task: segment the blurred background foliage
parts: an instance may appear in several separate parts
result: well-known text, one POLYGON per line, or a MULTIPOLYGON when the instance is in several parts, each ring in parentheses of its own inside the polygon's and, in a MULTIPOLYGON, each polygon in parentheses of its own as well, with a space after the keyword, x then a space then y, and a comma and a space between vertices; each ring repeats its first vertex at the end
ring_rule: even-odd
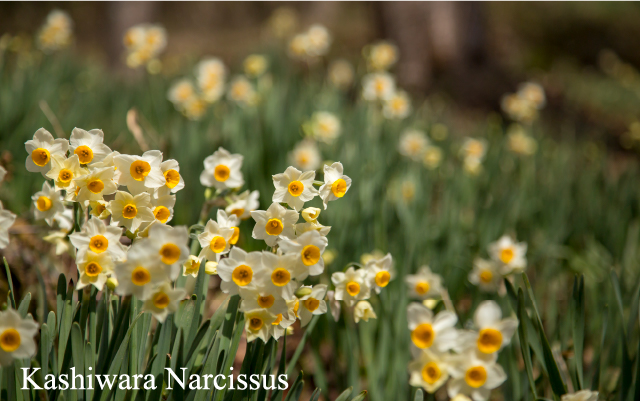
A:
MULTIPOLYGON (((2 251, 14 271, 18 295, 40 291, 35 269, 43 270, 43 280, 53 288, 60 270, 74 277, 74 264, 69 258, 47 256, 49 246, 34 235, 45 229, 32 223, 30 196, 42 186, 42 177, 24 170, 24 144, 40 126, 68 136, 73 127, 101 128, 111 149, 139 155, 142 150, 127 126, 126 114, 134 108, 149 147, 179 161, 187 186, 178 194, 173 223, 190 225, 197 221, 204 190, 198 179, 204 158, 220 146, 244 155, 245 188, 260 190, 261 209, 268 207, 273 189, 271 176, 289 166, 287 155, 303 137, 301 126, 318 109, 333 112, 342 120, 343 134, 333 145, 320 145, 324 159, 341 161, 354 184, 346 197, 321 216, 323 224, 336 227, 328 237, 337 257, 329 266, 326 276, 374 249, 393 253, 398 275, 375 305, 379 317, 354 329, 351 321, 320 320, 299 363, 322 389, 366 388, 372 400, 409 399, 406 367, 409 360, 404 277, 425 263, 442 276, 464 324, 477 303, 487 298, 466 280, 475 256, 486 256, 486 245, 507 232, 528 243, 528 271, 550 343, 569 360, 574 359, 571 321, 566 318, 575 273, 585 275, 586 310, 585 369, 599 376, 603 393, 616 396, 625 355, 618 342, 622 326, 631 345, 639 342, 633 307, 640 277, 638 247, 640 239, 640 176, 637 153, 640 148, 640 85, 638 44, 640 8, 636 3, 329 3, 289 4, 300 16, 299 31, 316 21, 327 25, 335 39, 328 61, 341 56, 355 63, 358 77, 365 72, 360 49, 368 43, 386 37, 400 47, 401 59, 396 71, 400 85, 413 93, 415 113, 403 121, 383 120, 371 106, 359 100, 359 84, 344 93, 325 84, 326 63, 309 66, 290 61, 282 45, 265 28, 268 16, 280 3, 123 3, 5 3, 0 4, 0 127, 0 163, 10 172, 0 191, 2 204, 21 216, 12 245, 2 251), (226 101, 216 103, 200 122, 185 119, 165 97, 172 81, 188 73, 203 55, 221 56, 234 75, 240 72, 242 59, 252 51, 268 55, 272 84, 263 90, 258 106, 243 108, 226 101), (547 94, 547 106, 529 132, 538 140, 538 151, 532 156, 515 155, 507 149, 505 133, 510 122, 499 113, 500 97, 526 79, 541 83, 547 94), (123 63, 122 32, 140 21, 158 22, 167 28, 169 40, 159 71, 127 70, 123 63), (72 49, 47 56, 33 47, 32 35, 52 8, 63 8, 74 19, 76 40, 72 49), (397 153, 399 135, 408 126, 424 130, 444 152, 442 165, 433 171, 397 153), (458 154, 462 137, 485 137, 490 144, 480 175, 465 174, 458 154), (612 269, 619 276, 623 314, 611 313, 617 301, 610 277, 612 269), (601 341, 605 317, 610 328, 601 341)), ((502 389, 505 400, 530 397, 517 348, 514 344, 503 361, 511 380, 502 389)), ((243 222, 242 247, 252 250, 251 222, 243 222)), ((0 282, 0 300, 7 292, 5 277, 0 282)))

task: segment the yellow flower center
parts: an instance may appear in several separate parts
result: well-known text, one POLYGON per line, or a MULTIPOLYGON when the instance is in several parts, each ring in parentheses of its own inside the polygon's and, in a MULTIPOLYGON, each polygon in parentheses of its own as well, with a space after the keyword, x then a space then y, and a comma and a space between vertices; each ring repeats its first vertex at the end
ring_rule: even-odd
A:
POLYGON ((225 182, 229 178, 230 174, 230 168, 225 165, 220 164, 215 167, 214 172, 214 177, 217 181, 221 182, 225 182))
POLYGON ((67 169, 61 169, 58 176, 58 181, 63 184, 68 184, 73 178, 73 173, 71 170, 67 169))
POLYGON ((45 196, 41 196, 37 199, 36 204, 36 206, 39 211, 47 211, 52 207, 52 203, 51 199, 45 196))
POLYGON ((477 345, 479 350, 484 353, 489 354, 499 351, 502 345, 503 338, 502 333, 498 330, 491 328, 485 328, 480 331, 477 341, 477 345))
POLYGON ((274 325, 279 325, 282 321, 283 320, 283 316, 282 314, 278 314, 275 321, 271 324, 273 325, 276 326, 274 325))
POLYGON ((20 346, 21 342, 21 338, 20 334, 15 328, 10 328, 3 331, 0 335, 0 348, 5 352, 10 353, 16 351, 20 346))
POLYGON ((267 308, 269 308, 274 305, 275 299, 273 295, 267 295, 265 296, 258 296, 258 299, 257 299, 259 306, 266 309, 267 308))
POLYGON ((288 190, 291 195, 295 197, 297 197, 301 195, 304 189, 304 185, 302 182, 298 181, 291 181, 288 186, 288 190))
POLYGON ((480 156, 483 152, 484 148, 482 144, 480 142, 474 141, 472 142, 471 142, 468 148, 468 152, 470 156, 476 156, 474 157, 480 156))
POLYGON ((153 298, 153 303, 156 308, 161 309, 165 309, 170 303, 170 298, 167 294, 163 292, 158 292, 160 293, 155 294, 153 298))
POLYGON ((413 342, 418 348, 423 349, 428 348, 432 345, 435 338, 435 332, 431 324, 427 323, 423 323, 419 325, 412 331, 411 336, 413 342))
POLYGON ((336 197, 340 198, 344 196, 347 190, 347 184, 345 180, 341 178, 333 182, 331 187, 331 191, 336 197))
POLYGON ((49 163, 51 157, 49 152, 47 149, 41 148, 37 148, 32 152, 31 156, 32 160, 38 167, 42 167, 49 163))
POLYGON ((231 211, 231 213, 239 218, 244 214, 244 208, 239 208, 231 211))
POLYGON ((307 298, 309 299, 303 301, 305 308, 311 312, 313 312, 319 307, 320 303, 320 301, 314 298, 307 298))
POLYGON ((416 293, 420 295, 424 295, 425 294, 429 291, 430 287, 429 283, 425 281, 421 281, 416 284, 415 289, 416 293))
POLYGON ((226 247, 226 242, 224 238, 220 236, 214 236, 210 242, 210 248, 213 252, 218 253, 220 253, 224 251, 226 247))
POLYGON ((87 276, 91 277, 95 277, 99 275, 102 271, 102 267, 96 262, 89 262, 85 267, 85 272, 87 276))
POLYGON ((179 184, 180 180, 180 175, 178 171, 172 169, 164 172, 164 175, 166 182, 167 187, 172 189, 173 188, 179 184))
POLYGON ((123 217, 127 218, 128 219, 133 219, 137 214, 137 207, 133 204, 127 204, 123 209, 123 217))
POLYGON ((96 235, 92 237, 91 237, 89 245, 90 250, 96 253, 101 253, 107 250, 109 242, 107 238, 102 235, 96 235))
POLYGON ((313 245, 307 245, 302 249, 301 253, 302 261, 306 266, 310 266, 314 265, 319 262, 321 256, 320 254, 320 250, 317 246, 313 245))
POLYGON ((346 287, 345 287, 348 294, 353 297, 357 296, 360 292, 360 284, 354 281, 350 281, 352 282, 347 283, 346 287))
POLYGON ((276 218, 272 218, 266 223, 265 230, 266 231, 268 235, 276 236, 282 233, 283 229, 283 226, 282 221, 276 218))
POLYGON ((166 243, 160 249, 159 253, 162 259, 162 262, 169 265, 177 262, 181 255, 181 251, 179 247, 172 243, 166 243))
POLYGON ((512 248, 505 248, 500 251, 500 259, 503 263, 507 264, 514 258, 515 254, 512 248))
POLYGON ((103 204, 98 203, 93 210, 95 215, 99 216, 100 215, 106 210, 106 206, 103 204))
POLYGON ((438 366, 435 362, 430 362, 425 364, 422 370, 422 376, 423 380, 429 384, 435 384, 441 376, 441 371, 438 366))
POLYGON ((88 183, 87 187, 92 193, 97 194, 101 193, 101 192, 104 188, 104 184, 102 180, 96 178, 88 183))
POLYGON ((74 152, 78 157, 79 160, 81 164, 87 164, 91 162, 93 158, 94 157, 93 152, 88 146, 83 145, 78 147, 77 147, 74 152))
POLYGON ((230 244, 233 245, 237 243, 239 239, 240 230, 239 227, 230 227, 234 230, 232 235, 229 241, 230 244))
POLYGON ((201 263, 199 260, 195 259, 191 259, 186 262, 185 267, 185 275, 197 273, 199 270, 201 263))
POLYGON ((486 381, 487 377, 487 373, 485 368, 481 366, 476 366, 468 369, 465 374, 465 380, 468 385, 473 388, 478 388, 482 386, 486 381))
POLYGON ((150 172, 151 171, 151 167, 149 163, 145 161, 141 160, 137 160, 130 164, 130 173, 133 179, 137 181, 143 181, 150 172))
POLYGON ((491 271, 487 270, 482 270, 479 275, 480 281, 486 284, 491 283, 491 282, 493 278, 493 274, 491 271))
POLYGON ((298 312, 300 304, 299 300, 296 300, 296 302, 293 309, 294 310, 294 314, 295 314, 297 318, 298 316, 298 312))
POLYGON ((273 283, 273 284, 279 287, 285 286, 286 285, 290 282, 291 278, 289 271, 283 268, 277 268, 272 272, 271 279, 273 283))
POLYGON ((137 286, 142 286, 150 282, 151 278, 150 272, 144 267, 138 266, 132 271, 131 278, 133 284, 137 286))
POLYGON ((375 280, 376 284, 380 287, 385 287, 387 286, 389 282, 391 277, 389 272, 384 270, 379 272, 375 275, 375 280))
POLYGON ((247 285, 252 282, 253 272, 250 266, 244 265, 238 265, 234 270, 232 274, 232 279, 238 286, 242 287, 247 285))
POLYGON ((264 323, 262 319, 258 317, 254 317, 250 319, 249 324, 249 328, 253 331, 257 331, 261 329, 264 323))
POLYGON ((154 208, 153 214, 154 214, 156 220, 160 221, 162 223, 166 223, 169 218, 171 214, 170 210, 167 207, 163 206, 156 206, 158 207, 154 208))

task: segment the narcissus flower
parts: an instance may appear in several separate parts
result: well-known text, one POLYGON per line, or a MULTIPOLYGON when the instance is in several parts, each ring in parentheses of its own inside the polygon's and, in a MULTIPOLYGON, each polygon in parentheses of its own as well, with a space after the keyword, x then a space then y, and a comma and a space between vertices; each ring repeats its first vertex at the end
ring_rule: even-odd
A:
POLYGON ((167 35, 165 30, 161 25, 144 24, 140 24, 129 29, 125 34, 124 39, 124 43, 128 50, 127 65, 132 68, 135 68, 145 64, 159 56, 166 46, 167 40, 167 35))
POLYGON ((345 89, 349 88, 353 84, 354 78, 354 70, 352 66, 348 61, 344 60, 335 60, 329 65, 328 72, 328 78, 329 82, 336 87, 341 89, 345 89))
POLYGON ((112 216, 112 225, 124 226, 129 232, 134 232, 145 222, 152 222, 155 218, 151 210, 150 195, 144 192, 134 196, 124 191, 117 191, 115 199, 109 202, 107 208, 110 212, 112 216))
POLYGON ((179 80, 174 83, 170 88, 167 96, 170 101, 179 108, 185 103, 193 98, 197 96, 195 88, 191 80, 185 78, 179 80))
POLYGON ((211 103, 215 102, 221 98, 224 93, 226 76, 227 72, 225 66, 221 60, 217 58, 208 58, 199 62, 195 69, 199 89, 203 93, 203 98, 206 102, 211 103))
POLYGON ((423 163, 425 167, 431 170, 435 169, 441 164, 443 157, 443 153, 441 148, 434 146, 428 145, 424 152, 423 159, 423 163))
POLYGON ((255 276, 258 286, 285 299, 293 299, 295 290, 300 286, 295 280, 301 281, 308 276, 307 271, 296 264, 296 255, 292 254, 273 253, 264 251, 262 253, 262 268, 255 276))
POLYGON ((171 194, 169 188, 165 187, 161 187, 156 190, 150 197, 151 209, 156 221, 166 225, 173 217, 173 212, 176 200, 176 196, 171 194))
MULTIPOLYGON (((187 259, 183 264, 183 269, 182 274, 185 276, 191 276, 197 278, 200 267, 201 267, 202 259, 194 255, 190 255, 187 259)), ((216 271, 217 273, 217 268, 216 271)))
POLYGON ((65 159, 60 156, 54 156, 51 161, 51 169, 46 173, 46 177, 54 180, 54 183, 56 191, 73 189, 75 188, 74 179, 83 175, 88 174, 88 170, 81 167, 77 155, 73 155, 72 157, 65 159))
POLYGON ((217 222, 220 227, 233 229, 233 234, 229 240, 230 245, 236 245, 239 239, 240 233, 239 223, 239 219, 235 214, 228 215, 224 210, 220 209, 217 212, 217 222))
POLYGON ((514 333, 518 326, 518 320, 515 318, 508 318, 502 319, 502 313, 498 304, 494 301, 483 301, 477 308, 474 314, 474 322, 479 331, 478 333, 474 332, 467 332, 467 335, 473 333, 478 351, 485 354, 490 354, 495 353, 502 349, 504 346, 509 344, 514 333))
POLYGON ((525 242, 517 243, 509 235, 504 235, 498 241, 489 244, 488 250, 492 259, 501 264, 501 269, 503 274, 519 273, 523 272, 526 267, 526 257, 527 245, 525 242))
POLYGON ((43 26, 41 28, 37 35, 37 42, 38 46, 43 52, 48 53, 62 49, 66 47, 71 43, 73 36, 73 22, 66 12, 59 10, 53 10, 48 15, 43 26))
POLYGON ((259 309, 251 310, 245 312, 245 329, 247 337, 247 341, 250 342, 258 338, 262 339, 265 343, 268 341, 273 322, 276 321, 276 316, 265 309, 259 309))
POLYGON ((279 245, 284 253, 296 254, 296 265, 313 276, 321 274, 324 270, 324 262, 321 256, 325 249, 328 243, 327 239, 314 230, 305 233, 301 235, 296 239, 282 239, 279 245))
POLYGON ((429 145, 429 141, 425 133, 421 131, 413 129, 406 130, 401 136, 399 143, 399 153, 416 161, 421 161, 425 152, 429 145))
POLYGON ((54 155, 65 158, 69 147, 69 142, 63 138, 54 139, 52 135, 45 128, 40 128, 34 135, 33 139, 26 141, 25 146, 26 150, 29 155, 26 159, 26 169, 30 172, 39 172, 44 175, 51 169, 51 160, 54 155))
POLYGON ((366 322, 370 319, 376 319, 377 317, 373 308, 371 304, 367 301, 358 301, 354 308, 354 319, 355 323, 360 323, 358 322, 362 320, 366 322))
POLYGON ((43 184, 42 190, 33 195, 32 198, 35 208, 35 218, 38 220, 44 219, 49 225, 53 225, 54 219, 65 210, 60 194, 57 192, 45 181, 43 184))
POLYGON ((312 137, 317 140, 331 145, 341 134, 341 123, 337 116, 331 113, 324 111, 314 112, 311 118, 309 128, 312 137))
POLYGON ((243 287, 239 288, 239 293, 242 300, 240 308, 241 311, 260 309, 265 309, 277 316, 280 314, 286 314, 288 309, 286 301, 277 294, 271 292, 257 286, 253 287, 243 287))
POLYGON ((396 91, 395 80, 392 75, 385 73, 373 73, 365 76, 362 81, 363 89, 363 98, 368 101, 374 101, 378 100, 383 101, 391 98, 396 91))
POLYGON ((252 83, 246 78, 242 76, 237 76, 231 80, 228 91, 228 95, 229 99, 241 105, 246 106, 254 105, 257 99, 257 95, 254 88, 252 83))
POLYGON ((343 197, 351 186, 352 180, 347 176, 343 174, 343 165, 339 162, 334 162, 331 166, 327 165, 324 166, 324 184, 320 187, 319 192, 323 202, 324 209, 328 208, 326 204, 330 201, 336 200, 343 197))
POLYGON ((409 288, 410 296, 422 299, 432 298, 436 296, 439 296, 442 290, 442 278, 438 275, 432 272, 430 268, 426 265, 421 267, 415 275, 407 275, 405 281, 409 288))
POLYGON ((316 142, 312 140, 305 139, 297 144, 292 151, 288 154, 289 161, 292 165, 303 170, 315 170, 319 168, 321 163, 322 158, 316 142))
POLYGON ((286 169, 284 173, 278 174, 272 176, 275 189, 272 199, 273 202, 286 203, 297 211, 301 210, 305 202, 309 201, 318 195, 318 190, 313 187, 313 183, 315 178, 315 171, 309 171, 303 172, 291 166, 286 169))
POLYGON ((487 149, 487 143, 485 139, 466 138, 463 143, 460 151, 464 159, 470 159, 480 161, 482 161, 486 153, 487 149))
POLYGON ((77 232, 70 235, 69 239, 74 246, 78 249, 77 258, 82 260, 85 254, 90 251, 96 254, 106 253, 112 257, 114 261, 126 260, 126 247, 119 241, 122 234, 122 228, 111 226, 106 226, 99 218, 91 218, 85 222, 81 232, 77 232))
POLYGON ((457 344, 458 335, 455 326, 458 320, 457 316, 453 313, 449 311, 442 311, 434 316, 433 312, 421 303, 413 302, 408 306, 407 315, 412 342, 417 348, 424 349, 430 349, 432 348, 438 352, 445 352, 454 348, 457 344))
POLYGON ((391 43, 383 41, 372 45, 367 50, 367 64, 370 69, 376 71, 383 71, 387 70, 397 62, 399 52, 397 46, 391 43))
POLYGON ((16 359, 27 359, 35 355, 37 348, 34 338, 38 331, 38 325, 29 314, 26 318, 22 318, 18 312, 12 309, 8 309, 0 312, 0 367, 8 367, 16 359))
POLYGON ((157 286, 169 280, 165 267, 159 261, 159 256, 147 248, 150 242, 135 244, 130 250, 126 261, 115 266, 115 275, 118 281, 118 286, 115 292, 120 295, 133 295, 142 300, 146 300, 150 298, 157 286))
POLYGON ((143 304, 143 310, 151 312, 154 317, 160 322, 163 323, 168 315, 177 311, 180 302, 186 295, 186 291, 182 288, 173 289, 170 283, 166 282, 157 288, 143 304))
POLYGON ((160 168, 165 178, 165 186, 172 192, 170 193, 175 193, 184 188, 185 185, 183 177, 179 174, 180 168, 178 163, 175 159, 170 159, 165 161, 160 164, 160 168))
POLYGON ((598 401, 599 393, 596 391, 585 390, 581 390, 570 394, 566 394, 561 397, 561 401, 598 401))
POLYGON ((362 269, 357 270, 353 267, 349 267, 346 272, 336 272, 331 275, 331 280, 335 287, 335 299, 344 301, 347 305, 352 306, 359 300, 365 300, 369 298, 371 289, 368 281, 366 271, 362 269))
POLYGON ((70 137, 70 151, 78 157, 80 164, 87 165, 100 162, 109 154, 111 153, 111 149, 103 143, 104 134, 102 130, 98 129, 93 129, 88 131, 78 128, 74 128, 70 137))
POLYGON ((198 257, 213 261, 218 261, 221 255, 228 253, 230 248, 230 241, 234 234, 234 230, 231 228, 220 227, 218 223, 213 220, 209 220, 206 225, 204 231, 197 236, 202 249, 198 257))
POLYGON ((251 216, 256 222, 253 230, 252 237, 256 239, 260 239, 265 241, 267 245, 271 247, 275 246, 280 238, 295 238, 294 226, 299 217, 298 213, 294 210, 286 209, 278 203, 274 203, 265 211, 251 211, 251 216))
POLYGON ((324 300, 327 292, 327 286, 320 284, 312 287, 307 287, 311 290, 309 294, 299 298, 299 304, 298 315, 301 321, 301 327, 306 326, 314 315, 319 315, 327 312, 327 306, 324 300))
POLYGON ((166 179, 161 169, 162 157, 162 152, 155 150, 146 151, 142 156, 128 155, 119 155, 114 157, 114 163, 117 169, 121 174, 119 181, 119 185, 125 185, 133 193, 139 193, 149 189, 156 189, 166 185, 166 179))
POLYGON ((8 210, 4 209, 0 201, 0 249, 6 248, 9 243, 9 231, 10 227, 14 224, 16 217, 17 216, 8 210))
POLYGON ((76 288, 81 289, 87 286, 92 285, 96 287, 99 291, 103 289, 109 275, 113 274, 114 264, 111 256, 108 252, 96 253, 89 250, 78 256, 76 263, 79 271, 79 276, 76 288))
POLYGON ((221 147, 204 160, 204 169, 200 177, 201 184, 206 187, 214 187, 219 190, 230 188, 239 188, 244 184, 244 180, 240 170, 242 165, 243 159, 242 155, 229 153, 226 149, 221 147))
POLYGON ((531 82, 527 82, 520 85, 517 93, 519 97, 523 98, 529 102, 537 109, 542 109, 546 104, 546 97, 545 92, 543 87, 537 83, 531 82))
POLYGON ((179 226, 173 227, 161 224, 156 224, 149 228, 147 245, 151 252, 155 252, 160 258, 160 262, 165 268, 170 278, 174 281, 178 276, 182 265, 189 256, 189 250, 188 246, 189 236, 186 226, 179 226))
POLYGON ((222 281, 221 286, 221 290, 226 293, 233 295, 238 293, 240 288, 250 289, 256 287, 255 276, 262 268, 262 256, 260 252, 252 252, 248 253, 238 247, 234 247, 231 251, 228 258, 220 260, 218 266, 218 274, 222 281))
POLYGON ((78 202, 84 207, 88 201, 92 201, 103 200, 105 195, 113 194, 117 189, 117 185, 113 179, 115 171, 113 167, 106 167, 93 169, 87 174, 75 178, 74 182, 78 189, 76 200, 78 202))
POLYGON ((499 266, 496 262, 480 258, 476 258, 473 263, 473 269, 469 274, 468 278, 471 283, 478 286, 482 291, 489 292, 495 292, 498 288, 502 281, 502 276, 499 270, 499 266))
POLYGON ((449 370, 452 379, 448 382, 447 390, 449 397, 453 398, 459 394, 463 394, 469 396, 475 401, 483 401, 488 400, 492 389, 494 389, 501 385, 507 378, 503 369, 500 365, 496 363, 497 354, 488 355, 479 353, 474 350, 469 351, 451 357, 451 363, 449 370))
POLYGON ((383 258, 369 260, 364 267, 367 273, 371 288, 378 294, 381 292, 382 288, 386 287, 395 275, 395 270, 394 268, 391 254, 387 253, 383 258))
POLYGON ((231 195, 231 203, 224 210, 229 214, 233 214, 237 216, 243 220, 248 219, 251 215, 250 213, 255 210, 259 207, 259 191, 256 190, 252 191, 247 190, 242 193, 238 195, 231 195))
MULTIPOLYGON (((299 223, 295 225, 295 236, 299 236, 309 231, 315 230, 325 237, 330 233, 331 227, 320 224, 316 219, 312 221, 305 222, 303 223, 299 223)), ((324 260, 324 253, 323 258, 324 260)))
POLYGON ((257 78, 265 73, 269 65, 269 63, 266 57, 262 55, 253 54, 248 56, 243 63, 243 67, 246 75, 250 77, 257 78))
POLYGON ((328 30, 323 26, 318 24, 314 24, 308 29, 307 34, 309 46, 307 50, 308 55, 313 57, 320 56, 327 54, 332 40, 331 36, 328 30))
POLYGON ((403 119, 407 117, 411 111, 411 100, 409 96, 406 92, 402 91, 398 91, 389 98, 385 101, 383 108, 383 114, 386 118, 391 119, 403 119))
POLYGON ((409 383, 415 387, 420 387, 429 393, 433 394, 449 379, 450 355, 447 353, 440 353, 431 349, 426 349, 420 350, 414 349, 414 358, 409 365, 410 378, 409 383))

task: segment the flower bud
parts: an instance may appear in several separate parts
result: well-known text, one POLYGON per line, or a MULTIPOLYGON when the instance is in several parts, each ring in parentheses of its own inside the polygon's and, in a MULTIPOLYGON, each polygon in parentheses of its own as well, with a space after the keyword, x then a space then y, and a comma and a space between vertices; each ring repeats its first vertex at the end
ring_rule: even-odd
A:
POLYGON ((106 282, 106 284, 109 289, 109 290, 114 291, 117 286, 118 286, 118 282, 116 278, 114 277, 109 277, 106 282))
POLYGON ((312 291, 312 288, 308 286, 302 286, 297 290, 295 294, 297 298, 301 298, 310 295, 312 291))
POLYGON ((207 261, 205 265, 205 273, 209 275, 217 275, 218 273, 217 271, 218 263, 213 261, 207 261))
POLYGON ((313 207, 310 207, 303 209, 301 213, 303 218, 308 222, 312 222, 316 220, 319 216, 321 209, 313 207))
POLYGON ((377 317, 371 305, 368 301, 359 301, 356 305, 354 309, 354 319, 357 324, 360 320, 364 320, 366 322, 371 318, 376 319, 377 317))

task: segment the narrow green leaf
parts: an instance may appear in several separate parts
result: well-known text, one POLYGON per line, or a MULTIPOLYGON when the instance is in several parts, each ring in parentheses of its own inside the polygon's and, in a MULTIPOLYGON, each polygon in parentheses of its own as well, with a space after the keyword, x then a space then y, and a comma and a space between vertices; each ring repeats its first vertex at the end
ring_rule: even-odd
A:
POLYGON ((341 393, 335 401, 347 401, 352 393, 353 391, 353 387, 349 387, 341 393))
POLYGON ((584 389, 583 362, 584 333, 585 325, 584 287, 584 275, 579 278, 575 277, 574 284, 572 301, 573 307, 573 325, 572 325, 574 348, 574 356, 576 367, 576 373, 578 381, 578 389, 584 389))
POLYGON ((4 267, 5 265, 5 270, 9 287, 9 296, 12 309, 16 309, 15 293, 14 291, 10 269, 6 258, 4 257, 3 256, 4 267))
POLYGON ((304 381, 302 380, 303 376, 303 372, 301 371, 298 376, 296 380, 290 389, 285 399, 283 400, 288 401, 295 401, 299 400, 304 384, 304 381))
POLYGON ((170 344, 173 326, 173 315, 169 315, 160 329, 160 335, 157 347, 157 355, 152 366, 150 373, 155 377, 157 388, 148 392, 147 395, 147 400, 152 401, 159 400, 162 392, 162 385, 164 374, 164 370, 166 363, 166 358, 170 348, 170 344))
POLYGON ((27 293, 20 303, 20 304, 17 310, 17 311, 23 319, 24 318, 26 317, 29 310, 30 303, 31 299, 31 293, 27 293))
MULTIPOLYGON (((78 323, 73 323, 71 330, 71 349, 72 355, 73 365, 76 369, 76 374, 84 375, 85 368, 84 363, 84 359, 85 345, 82 336, 82 331, 78 323)), ((76 390, 77 401, 83 401, 85 398, 85 394, 83 390, 76 390)))
POLYGON ((533 375, 533 370, 527 330, 526 325, 523 323, 527 317, 525 306, 524 295, 522 289, 519 289, 517 297, 517 316, 520 323, 518 327, 519 340, 528 380, 530 388, 535 399, 537 397, 537 393, 535 381, 533 375))
POLYGON ((317 315, 312 318, 310 322, 306 328, 304 333, 292 357, 289 362, 289 366, 287 370, 287 375, 292 374, 298 359, 302 353, 306 343, 307 339, 313 330, 320 316, 321 315, 317 315))
POLYGON ((423 389, 417 389, 417 390, 414 397, 414 401, 423 401, 424 399, 424 394, 422 390, 423 389))
POLYGON ((367 394, 367 391, 365 390, 363 391, 351 400, 352 401, 360 401, 364 400, 367 394))
POLYGON ((591 384, 591 388, 593 391, 597 391, 599 387, 600 381, 601 362, 604 349, 607 331, 609 315, 608 314, 608 307, 609 306, 605 305, 604 310, 602 314, 602 331, 601 336, 600 347, 595 354, 595 359, 593 362, 594 370, 591 384))

